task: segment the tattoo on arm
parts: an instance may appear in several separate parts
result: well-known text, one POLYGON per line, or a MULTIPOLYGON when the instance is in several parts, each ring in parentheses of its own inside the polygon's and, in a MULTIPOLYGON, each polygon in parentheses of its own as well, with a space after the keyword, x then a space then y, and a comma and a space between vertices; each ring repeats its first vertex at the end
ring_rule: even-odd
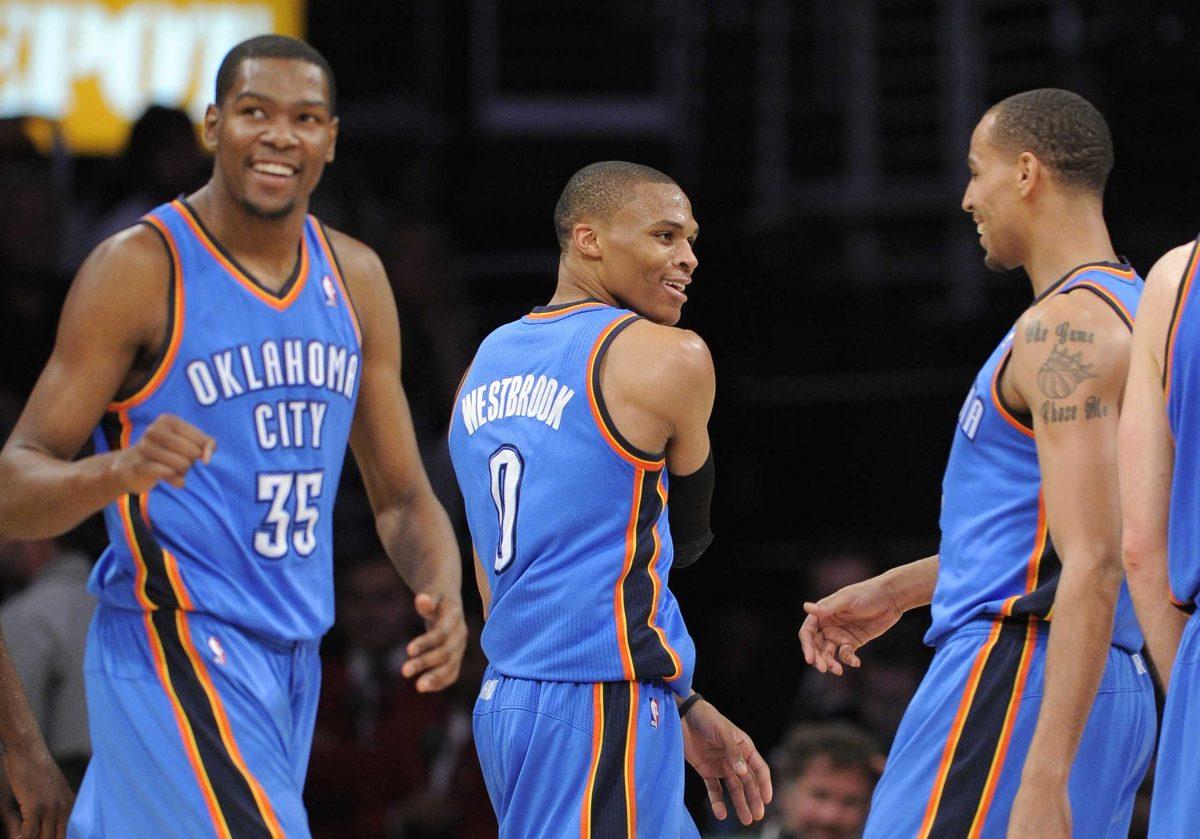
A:
POLYGON ((1068 342, 1085 343, 1094 343, 1094 333, 1086 331, 1070 329, 1070 322, 1064 322, 1057 325, 1055 329, 1055 333, 1058 339, 1057 344, 1062 345, 1068 342))
POLYGON ((1035 320, 1026 327, 1025 332, 1025 343, 1045 342, 1049 332, 1043 327, 1040 320, 1035 320))
POLYGON ((1037 384, 1042 393, 1051 399, 1062 399, 1071 395, 1081 382, 1091 378, 1095 378, 1099 375, 1090 371, 1094 364, 1085 364, 1082 360, 1083 351, 1081 350, 1072 355, 1066 347, 1054 346, 1047 360, 1038 371, 1037 384))

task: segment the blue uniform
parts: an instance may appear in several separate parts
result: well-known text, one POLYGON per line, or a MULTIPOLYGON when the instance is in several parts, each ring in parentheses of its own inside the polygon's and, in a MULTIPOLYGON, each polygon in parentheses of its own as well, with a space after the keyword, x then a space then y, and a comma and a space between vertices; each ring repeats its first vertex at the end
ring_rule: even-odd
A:
MULTIPOLYGON (((869 837, 1003 836, 1040 706, 1046 646, 1060 566, 1048 530, 1032 422, 1004 405, 999 382, 1010 357, 1015 334, 1010 330, 980 370, 962 408, 944 480, 939 572, 926 641, 938 651, 903 719, 875 794, 865 834, 869 837)), ((1126 836, 1135 792, 1146 769, 1153 746, 1154 708, 1150 678, 1138 653, 1143 643, 1126 587, 1122 584, 1107 667, 1071 773, 1070 786, 1076 836, 1126 836)), ((1093 264, 1071 271, 1037 298, 1069 293, 1094 293, 1103 299, 1131 326, 1144 283, 1127 265, 1093 264)), ((1053 347, 1066 338, 1049 332, 1028 337, 1053 347)))
POLYGON ((139 391, 111 405, 94 436, 98 452, 131 447, 157 415, 174 413, 213 437, 218 445, 210 463, 193 467, 183 489, 160 483, 146 494, 125 496, 104 510, 111 543, 96 565, 88 587, 99 601, 84 660, 94 752, 71 822, 70 836, 305 836, 308 832, 301 796, 319 688, 317 643, 333 619, 331 522, 333 506, 357 396, 361 355, 357 320, 324 231, 313 217, 306 220, 294 277, 276 294, 262 287, 214 242, 189 206, 178 200, 158 208, 144 219, 163 239, 172 261, 168 342, 152 376, 139 391))
POLYGON ((460 390, 450 432, 450 451, 464 500, 474 546, 491 588, 491 607, 481 641, 490 664, 475 712, 476 744, 503 836, 676 836, 696 833, 682 805, 683 766, 681 730, 672 695, 689 693, 695 651, 667 582, 673 551, 667 516, 668 479, 663 454, 639 451, 622 438, 608 416, 600 388, 600 363, 610 343, 638 316, 591 300, 541 309, 492 333, 482 344, 460 390))
POLYGON ((1200 707, 1200 622, 1195 613, 1200 590, 1200 563, 1197 559, 1200 542, 1200 522, 1196 515, 1200 485, 1200 457, 1196 390, 1200 376, 1200 326, 1197 322, 1197 297, 1192 293, 1197 271, 1198 248, 1194 245, 1180 288, 1170 324, 1165 354, 1164 385, 1168 419, 1175 446, 1174 464, 1168 520, 1168 568, 1172 603, 1190 614, 1174 662, 1163 715, 1150 822, 1151 837, 1182 837, 1194 835, 1200 815, 1200 799, 1195 784, 1200 770, 1196 722, 1200 707))

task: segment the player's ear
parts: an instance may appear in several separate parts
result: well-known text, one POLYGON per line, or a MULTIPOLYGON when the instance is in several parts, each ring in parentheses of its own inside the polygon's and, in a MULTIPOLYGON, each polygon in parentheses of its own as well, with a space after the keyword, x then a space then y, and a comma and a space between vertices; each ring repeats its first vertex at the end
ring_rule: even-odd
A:
POLYGON ((601 257, 601 249, 596 228, 585 222, 580 222, 573 227, 571 235, 572 241, 577 250, 586 257, 597 259, 601 257))
POLYGON ((218 107, 214 104, 209 104, 206 109, 203 121, 202 132, 202 140, 206 150, 211 153, 215 153, 217 146, 217 123, 220 115, 218 107))
POLYGON ((1019 193, 1022 198, 1027 198, 1035 186, 1045 175, 1045 171, 1036 156, 1029 152, 1022 152, 1017 159, 1017 184, 1019 193))
POLYGON ((335 158, 336 144, 339 130, 340 122, 335 115, 331 120, 330 125, 331 141, 324 160, 327 164, 333 162, 335 158))

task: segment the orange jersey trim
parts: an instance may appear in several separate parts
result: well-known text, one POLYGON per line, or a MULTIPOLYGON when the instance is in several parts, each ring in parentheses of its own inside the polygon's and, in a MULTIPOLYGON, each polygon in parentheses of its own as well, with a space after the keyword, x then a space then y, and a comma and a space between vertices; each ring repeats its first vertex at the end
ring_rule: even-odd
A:
POLYGON ((277 297, 264 289, 223 254, 183 204, 177 200, 170 204, 179 214, 211 256, 226 270, 229 275, 261 301, 278 311, 284 311, 295 301, 306 284, 310 261, 306 237, 302 235, 300 242, 300 258, 296 281, 285 297, 277 297))
POLYGON ((1021 423, 1005 406, 1000 396, 999 389, 999 381, 1001 373, 1005 368, 1012 355, 1011 347, 997 363, 991 382, 991 399, 999 414, 1006 422, 1026 436, 1032 439, 1035 436, 1033 430, 1021 423))
POLYGON ((176 611, 176 623, 184 650, 209 700, 223 744, 232 761, 249 786, 260 814, 274 839, 283 839, 284 833, 263 788, 246 764, 235 739, 223 704, 204 663, 197 653, 190 631, 186 611, 176 611))
POLYGON ((1002 620, 996 620, 985 643, 976 657, 971 670, 957 711, 950 730, 919 833, 920 839, 927 839, 935 819, 955 752, 987 660, 999 637, 1002 624, 1002 620))
POLYGON ((160 681, 169 699, 184 746, 187 757, 199 784, 205 804, 218 836, 222 839, 233 839, 232 835, 216 797, 214 789, 201 761, 193 730, 174 688, 167 670, 165 654, 157 632, 154 628, 151 614, 147 612, 144 617, 156 670, 160 681))
POLYGON ((624 761, 624 782, 627 807, 626 820, 628 837, 637 837, 637 817, 635 771, 638 709, 640 689, 638 682, 629 682, 630 701, 627 725, 624 761))
POLYGON ((1037 587, 1040 564, 1044 554, 1047 540, 1049 533, 1047 523, 1045 502, 1043 493, 1039 488, 1038 499, 1038 516, 1034 547, 1030 557, 1027 570, 1026 593, 1033 592, 1037 587))
MULTIPOLYGON (((148 579, 148 568, 135 535, 129 500, 131 496, 126 495, 118 498, 116 504, 125 538, 135 562, 135 598, 146 612, 157 610, 158 606, 151 601, 145 590, 148 579)), ((129 447, 132 430, 132 425, 125 410, 117 413, 121 429, 119 443, 121 450, 129 447)))
POLYGON ((659 469, 665 464, 665 456, 656 460, 646 460, 627 450, 612 433, 601 412, 593 383, 595 367, 600 349, 610 334, 621 325, 639 316, 630 314, 616 319, 604 329, 596 340, 590 353, 585 373, 587 385, 588 399, 594 421, 602 436, 613 450, 621 457, 636 468, 652 471, 659 469))
POLYGON ((314 231, 339 288, 346 303, 360 348, 362 344, 362 333, 358 315, 330 244, 321 225, 314 216, 309 215, 314 231))
POLYGON ((587 300, 571 305, 545 312, 531 312, 523 316, 527 319, 540 320, 547 320, 563 316, 563 315, 591 308, 604 307, 608 307, 608 304, 602 302, 591 300, 587 300))
MULTIPOLYGON (((655 622, 662 583, 656 571, 656 565, 661 553, 661 543, 656 522, 652 529, 652 537, 654 541, 654 551, 648 567, 649 574, 652 584, 652 594, 653 598, 648 618, 648 625, 658 636, 663 649, 667 652, 676 669, 670 676, 665 677, 665 681, 670 682, 679 678, 682 674, 682 666, 678 654, 669 644, 664 632, 655 622)), ((663 476, 660 472, 655 486, 664 510, 666 510, 667 500, 663 484, 663 476)))
POLYGON ((640 513, 641 487, 644 471, 640 469, 634 469, 633 490, 630 518, 626 530, 626 548, 623 566, 614 588, 614 610, 616 619, 617 639, 625 681, 636 681, 636 676, 628 634, 626 613, 624 600, 623 585, 632 568, 632 564, 636 553, 637 533, 637 521, 640 513))
POLYGON ((173 268, 173 298, 171 332, 167 340, 167 349, 150 379, 133 394, 124 400, 114 401, 108 405, 107 410, 114 413, 127 410, 143 403, 157 390, 172 368, 177 355, 183 333, 185 310, 183 273, 182 265, 174 239, 167 227, 159 220, 151 215, 142 219, 160 233, 167 244, 173 268))
POLYGON ((597 771, 602 748, 604 721, 602 683, 594 683, 593 688, 593 724, 592 755, 587 782, 585 786, 581 812, 580 839, 591 839, 591 804, 597 771))
POLYGON ((1071 288, 1066 290, 1068 293, 1080 288, 1085 288, 1099 295, 1120 312, 1126 324, 1131 325, 1134 319, 1132 314, 1124 304, 1118 298, 1102 285, 1091 281, 1082 281, 1071 288))
POLYGON ((969 832, 970 839, 977 839, 981 834, 989 811, 993 801, 999 777, 1005 762, 1032 659, 1037 637, 1037 617, 1031 617, 1027 629, 1026 638, 1018 665, 1017 675, 1006 711, 1000 737, 987 778, 981 799, 969 832))
POLYGON ((1197 271, 1198 262, 1200 262, 1200 244, 1196 244, 1193 248, 1173 313, 1167 339, 1165 352, 1163 385, 1165 398, 1169 399, 1170 393, 1175 343, 1179 324, 1182 318, 1183 310, 1187 303, 1197 271))

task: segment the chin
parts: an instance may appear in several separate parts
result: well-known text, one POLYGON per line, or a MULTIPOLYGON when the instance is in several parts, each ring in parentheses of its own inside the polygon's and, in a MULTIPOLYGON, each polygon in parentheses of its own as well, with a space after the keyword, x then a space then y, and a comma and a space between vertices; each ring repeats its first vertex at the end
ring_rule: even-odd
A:
POLYGON ((242 199, 242 205, 249 213, 259 218, 270 220, 280 219, 289 215, 294 211, 296 204, 295 200, 289 200, 278 206, 265 206, 255 202, 248 197, 242 199))

